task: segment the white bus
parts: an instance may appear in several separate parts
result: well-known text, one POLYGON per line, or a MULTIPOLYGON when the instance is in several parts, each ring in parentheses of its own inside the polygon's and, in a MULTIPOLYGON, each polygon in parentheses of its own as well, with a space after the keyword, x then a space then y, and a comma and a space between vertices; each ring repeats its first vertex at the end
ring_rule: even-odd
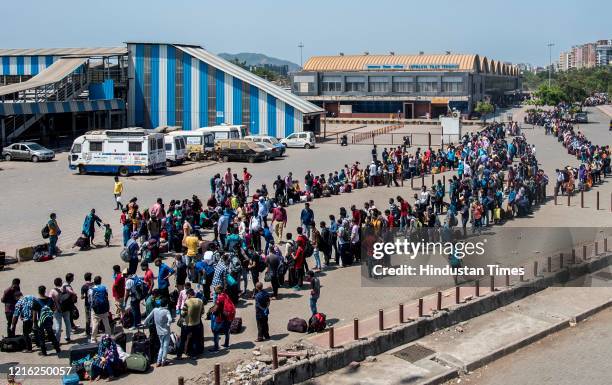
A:
POLYGON ((163 133, 152 133, 151 131, 136 127, 114 130, 97 130, 88 132, 74 140, 69 156, 69 169, 76 170, 81 174, 92 173, 103 173, 118 174, 122 176, 126 176, 131 174, 150 173, 166 169, 166 157, 163 133))
POLYGON ((169 134, 165 134, 164 136, 166 159, 167 166, 171 166, 178 165, 182 164, 187 158, 185 139, 181 136, 174 136, 169 134))
POLYGON ((210 158, 214 152, 214 134, 197 130, 179 130, 168 133, 167 135, 175 137, 182 137, 184 140, 186 148, 186 157, 192 161, 197 161, 210 158))
POLYGON ((223 124, 215 126, 205 127, 196 129, 195 131, 209 132, 214 134, 215 141, 226 139, 239 139, 243 138, 246 134, 246 126, 242 125, 234 125, 223 124))

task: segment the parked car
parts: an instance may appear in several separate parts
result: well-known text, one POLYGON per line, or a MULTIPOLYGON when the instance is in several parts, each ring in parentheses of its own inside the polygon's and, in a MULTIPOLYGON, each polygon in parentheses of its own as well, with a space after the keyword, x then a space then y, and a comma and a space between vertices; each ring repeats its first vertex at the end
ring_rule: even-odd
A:
POLYGON ((223 139, 215 142, 215 150, 217 153, 219 158, 225 162, 232 161, 247 161, 251 163, 260 160, 265 160, 269 157, 264 149, 252 141, 241 139, 223 139))
POLYGON ((55 155, 54 151, 46 148, 34 142, 24 142, 22 143, 16 143, 4 148, 3 147, 2 156, 6 161, 15 160, 29 160, 33 162, 37 162, 41 160, 50 160, 54 159, 55 155))
POLYGON ((281 156, 281 152, 279 149, 272 145, 268 143, 264 142, 255 142, 255 144, 256 144, 262 148, 266 153, 268 157, 268 159, 273 159, 281 156))
POLYGON ((579 112, 575 114, 574 119, 576 123, 588 123, 588 118, 586 112, 579 112))
POLYGON ((279 141, 287 147, 294 147, 303 148, 307 149, 314 148, 316 143, 314 133, 309 131, 294 133, 279 141))
POLYGON ((272 146, 277 149, 280 154, 276 156, 283 156, 287 148, 276 138, 272 136, 260 135, 248 135, 243 139, 251 140, 257 143, 263 143, 268 144, 272 146))

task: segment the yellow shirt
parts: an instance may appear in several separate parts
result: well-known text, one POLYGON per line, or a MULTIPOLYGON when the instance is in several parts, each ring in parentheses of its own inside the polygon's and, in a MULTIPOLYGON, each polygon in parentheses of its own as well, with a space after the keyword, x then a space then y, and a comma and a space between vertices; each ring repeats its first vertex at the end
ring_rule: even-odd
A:
POLYGON ((191 257, 195 257, 197 254, 198 249, 199 245, 199 241, 197 237, 195 236, 188 236, 185 240, 185 245, 187 248, 187 256, 191 257))
POLYGON ((119 195, 122 193, 123 189, 123 183, 119 181, 120 182, 115 182, 114 187, 114 194, 119 195))

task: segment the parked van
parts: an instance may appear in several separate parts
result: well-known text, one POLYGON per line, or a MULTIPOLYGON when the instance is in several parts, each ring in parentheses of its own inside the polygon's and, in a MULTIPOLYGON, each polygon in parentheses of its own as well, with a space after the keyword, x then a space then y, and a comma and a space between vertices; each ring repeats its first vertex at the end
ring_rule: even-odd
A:
POLYGON ((244 137, 244 139, 251 140, 257 143, 263 143, 271 145, 275 149, 274 156, 283 156, 287 148, 276 138, 272 136, 262 135, 250 135, 244 137))
POLYGON ((167 166, 172 166, 181 164, 187 159, 185 139, 183 136, 172 135, 166 134, 164 138, 166 157, 167 166))
POLYGON ((97 130, 88 132, 84 135, 77 137, 74 141, 69 154, 69 169, 76 170, 81 174, 92 173, 105 173, 118 174, 122 176, 127 176, 131 174, 150 173, 166 169, 166 155, 163 133, 154 133, 139 127, 114 130, 97 130))
POLYGON ((314 148, 316 143, 315 136, 314 132, 306 131, 303 132, 293 133, 289 135, 285 138, 279 141, 287 147, 294 147, 303 148, 307 149, 314 148))
POLYGON ((215 142, 215 147, 218 157, 225 162, 232 161, 247 161, 250 163, 260 160, 266 160, 268 156, 264 148, 261 147, 252 141, 241 139, 223 139, 215 142))
POLYGON ((214 135, 215 134, 198 130, 188 131, 174 131, 167 134, 176 137, 181 137, 184 139, 186 148, 186 154, 187 158, 193 161, 198 161, 204 159, 212 158, 214 151, 214 135))
POLYGON ((238 139, 243 138, 246 134, 246 127, 242 125, 234 125, 223 124, 219 125, 208 127, 199 128, 193 131, 207 132, 214 134, 215 141, 226 139, 238 139))

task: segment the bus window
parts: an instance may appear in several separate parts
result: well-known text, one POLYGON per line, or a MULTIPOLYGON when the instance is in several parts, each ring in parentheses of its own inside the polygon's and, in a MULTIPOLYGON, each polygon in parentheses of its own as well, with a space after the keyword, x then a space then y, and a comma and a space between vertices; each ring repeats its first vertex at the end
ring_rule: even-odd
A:
MULTIPOLYGON (((171 151, 172 149, 172 144, 170 143, 166 143, 165 146, 165 150, 167 151, 171 151)), ((178 150, 178 147, 177 148, 178 150)))
POLYGON ((215 139, 217 140, 224 139, 228 139, 228 133, 226 132, 215 132, 215 139))
POLYGON ((164 141, 163 137, 158 137, 157 140, 157 149, 163 149, 164 147, 164 141))
POLYGON ((89 142, 89 151, 92 152, 102 152, 102 142, 100 141, 96 141, 94 142, 89 142))
POLYGON ((201 136, 188 136, 187 135, 186 140, 187 145, 200 145, 202 144, 202 140, 201 136))
POLYGON ((141 152, 142 150, 142 142, 128 142, 128 151, 131 152, 141 152))
POLYGON ((81 153, 81 144, 76 143, 78 144, 73 144, 71 151, 71 153, 81 153))
POLYGON ((238 132, 236 131, 231 131, 229 132, 230 138, 234 139, 238 139, 240 137, 238 132))
POLYGON ((210 145, 214 144, 214 135, 206 135, 204 138, 205 143, 206 145, 210 145))

